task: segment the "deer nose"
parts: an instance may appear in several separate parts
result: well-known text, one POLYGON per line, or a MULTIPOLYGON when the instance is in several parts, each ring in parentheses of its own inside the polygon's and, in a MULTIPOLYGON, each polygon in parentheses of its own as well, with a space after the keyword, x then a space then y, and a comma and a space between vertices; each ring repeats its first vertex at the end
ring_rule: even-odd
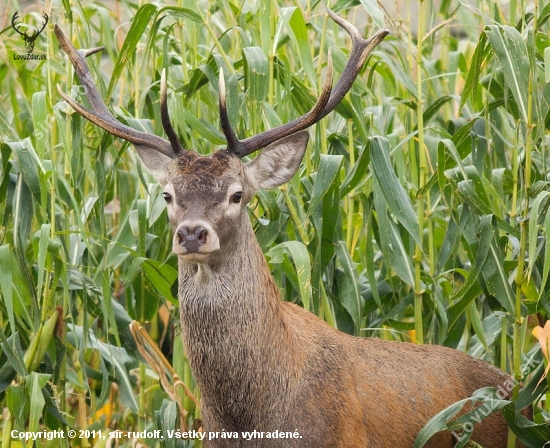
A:
POLYGON ((200 247, 206 243, 208 232, 206 228, 199 226, 193 228, 182 226, 177 231, 177 235, 179 242, 180 246, 184 247, 187 251, 187 253, 191 253, 198 252, 200 247))

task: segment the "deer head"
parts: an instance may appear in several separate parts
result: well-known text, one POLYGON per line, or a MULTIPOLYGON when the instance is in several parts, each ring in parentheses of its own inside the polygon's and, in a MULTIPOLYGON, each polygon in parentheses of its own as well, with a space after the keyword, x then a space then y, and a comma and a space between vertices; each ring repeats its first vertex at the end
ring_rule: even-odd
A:
POLYGON ((16 23, 19 16, 19 11, 16 11, 12 18, 12 26, 15 31, 22 36, 23 40, 25 41, 27 53, 32 53, 34 49, 35 41, 45 28, 49 20, 49 16, 45 13, 43 15, 44 21, 40 29, 35 29, 31 35, 28 35, 26 31, 24 32, 20 31, 20 26, 16 23))
POLYGON ((174 233, 173 250, 178 256, 194 261, 204 261, 213 253, 217 253, 216 260, 220 261, 225 247, 232 248, 239 239, 240 226, 246 214, 244 207, 258 189, 273 188, 288 181, 298 169, 308 143, 308 133, 304 131, 332 111, 346 95, 370 53, 387 34, 388 30, 381 30, 368 40, 363 39, 355 27, 329 10, 327 11, 331 18, 349 33, 353 45, 349 59, 336 86, 332 89, 332 64, 329 52, 326 78, 323 89, 315 106, 306 114, 290 122, 243 140, 238 139, 230 124, 227 112, 223 70, 220 68, 219 89, 219 102, 221 126, 227 140, 227 147, 207 157, 199 156, 194 152, 183 149, 168 116, 165 70, 162 71, 160 105, 162 124, 168 139, 136 130, 119 122, 109 111, 100 96, 90 74, 85 58, 104 47, 77 51, 59 27, 55 25, 55 33, 61 46, 68 55, 76 71, 92 109, 88 109, 74 100, 59 89, 61 96, 81 115, 112 134, 134 144, 143 162, 164 188, 163 194, 168 206, 168 213, 174 233), (261 149, 260 154, 249 163, 244 163, 239 159, 261 149))

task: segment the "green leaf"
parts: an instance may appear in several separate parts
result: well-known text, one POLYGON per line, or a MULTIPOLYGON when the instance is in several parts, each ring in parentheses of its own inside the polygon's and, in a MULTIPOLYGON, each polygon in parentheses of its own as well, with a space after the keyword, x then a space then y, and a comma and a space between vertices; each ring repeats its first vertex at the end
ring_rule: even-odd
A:
POLYGON ((405 247, 400 233, 395 223, 388 216, 388 207, 387 203, 384 199, 382 189, 378 181, 375 175, 373 183, 374 202, 378 220, 379 228, 384 229, 379 235, 382 252, 387 263, 396 274, 405 282, 412 287, 415 283, 414 269, 412 265, 412 258, 405 247))
POLYGON ((140 270, 132 283, 132 288, 126 289, 126 307, 127 305, 129 315, 134 319, 142 323, 152 320, 156 314, 158 310, 159 297, 149 279, 143 270, 140 270))
POLYGON ((528 122, 527 86, 529 82, 530 70, 527 48, 521 35, 517 29, 509 26, 495 25, 490 25, 486 27, 485 32, 489 38, 492 47, 502 68, 506 82, 512 93, 520 111, 523 121, 528 122))
POLYGON ((544 51, 544 59, 545 77, 545 81, 546 83, 550 83, 550 47, 546 47, 544 51))
POLYGON ((474 301, 472 301, 469 306, 469 313, 472 327, 479 340, 487 351, 489 351, 489 349, 486 338, 480 313, 474 301))
POLYGON ((202 17, 194 11, 188 8, 173 6, 166 6, 161 8, 156 15, 159 16, 163 13, 167 13, 171 16, 175 18, 179 18, 179 17, 191 20, 202 25, 204 22, 202 17))
POLYGON ((416 436, 413 448, 421 448, 428 442, 431 437, 437 433, 447 429, 447 424, 457 413, 461 411, 465 404, 470 401, 470 397, 457 402, 442 410, 429 420, 416 436))
POLYGON ((243 54, 245 77, 245 86, 247 94, 247 105, 250 116, 252 129, 258 131, 261 129, 261 118, 263 115, 262 111, 263 105, 267 97, 268 87, 268 61, 261 47, 247 47, 243 49, 243 54))
MULTIPOLYGON (((533 202, 531 209, 529 220, 529 226, 528 237, 529 241, 528 246, 529 259, 527 271, 527 277, 531 277, 535 263, 537 260, 537 239, 539 234, 538 229, 538 222, 541 216, 540 217, 539 209, 542 203, 550 196, 550 192, 546 191, 541 191, 537 196, 533 202)), ((545 281, 541 287, 541 293, 544 288, 545 281)), ((546 218, 549 215, 545 212, 546 218)))
POLYGON ((514 318, 516 317, 515 304, 515 299, 514 294, 509 283, 508 276, 509 273, 505 270, 503 262, 502 251, 494 237, 491 240, 490 249, 484 264, 481 269, 481 274, 485 281, 487 289, 510 314, 514 318))
POLYGON ((514 406, 510 405, 503 409, 503 415, 508 425, 518 437, 518 439, 530 448, 537 448, 544 447, 550 439, 550 430, 547 423, 536 424, 515 410, 514 406))
POLYGON ((274 6, 274 3, 270 1, 262 1, 259 6, 260 8, 259 14, 260 28, 260 36, 261 46, 263 50, 266 55, 270 53, 271 47, 271 43, 273 28, 274 14, 273 10, 274 6))
MULTIPOLYGON (((0 347, 5 355, 8 361, 11 366, 19 375, 24 376, 28 374, 24 361, 24 356, 20 345, 18 332, 16 333, 8 339, 4 333, 4 332, 0 327, 0 347)), ((1 368, 0 367, 0 371, 4 369, 5 366, 1 368)))
POLYGON ((363 6, 365 10, 372 18, 377 28, 385 28, 384 13, 380 8, 376 0, 360 0, 360 2, 363 6))
POLYGON ((308 37, 306 23, 304 19, 302 11, 296 7, 286 7, 281 8, 280 15, 281 19, 286 25, 289 36, 299 51, 301 64, 309 81, 312 86, 316 86, 316 77, 312 59, 310 41, 308 37))
POLYGON ((36 370, 43 361, 51 341, 54 336, 54 332, 58 321, 59 315, 58 309, 54 309, 53 313, 45 322, 41 324, 34 338, 33 338, 24 356, 24 362, 30 372, 36 370))
POLYGON ((340 278, 338 283, 339 295, 339 300, 342 305, 348 312, 353 320, 355 329, 355 336, 360 334, 363 312, 363 300, 361 295, 360 286, 357 269, 351 257, 344 241, 340 241, 338 248, 337 255, 339 263, 343 270, 343 274, 340 278))
POLYGON ((197 118, 187 109, 181 105, 181 112, 185 124, 188 129, 192 129, 203 137, 208 141, 213 144, 221 145, 225 145, 226 143, 225 137, 223 135, 218 129, 211 124, 197 118))
POLYGON ((550 235, 550 213, 547 213, 545 219, 544 223, 545 231, 547 237, 545 241, 545 248, 543 270, 543 277, 539 289, 541 296, 545 290, 545 288, 548 278, 550 270, 550 247, 548 243, 548 235, 550 235))
POLYGON ((370 153, 365 145, 360 152, 358 159, 355 162, 355 163, 348 172, 342 184, 340 191, 340 195, 343 197, 349 193, 357 186, 360 181, 370 174, 368 172, 368 168, 370 161, 370 153))
POLYGON ((43 411, 45 403, 44 397, 41 389, 46 386, 52 375, 48 374, 33 372, 28 376, 24 377, 26 392, 29 398, 30 408, 28 428, 28 431, 34 432, 38 431, 39 421, 43 411))
MULTIPOLYGON (((476 390, 470 397, 461 400, 447 407, 431 418, 417 435, 413 448, 422 448, 434 434, 444 430, 458 430, 463 428, 466 423, 474 423, 484 419, 509 405, 511 401, 500 399, 499 390, 492 387, 487 387, 476 390), (455 420, 451 419, 469 403, 482 403, 472 410, 462 415, 455 420)), ((458 447, 465 447, 472 433, 464 431, 459 443, 458 447)))
MULTIPOLYGON (((467 170, 466 166, 466 171, 469 176, 468 180, 460 181, 457 186, 457 192, 460 198, 471 207, 472 211, 482 216, 491 215, 493 212, 493 208, 489 202, 483 182, 480 181, 479 175, 476 176, 478 181, 470 179, 473 170, 467 170)), ((499 228, 506 231, 511 235, 518 236, 518 231, 503 219, 495 215, 494 218, 497 223, 499 228)))
POLYGON ((423 114, 423 119, 425 126, 429 122, 432 117, 438 113, 439 109, 447 103, 453 101, 454 97, 449 95, 445 95, 436 99, 430 106, 426 108, 423 114))
MULTIPOLYGON (((116 347, 98 340, 90 330, 87 335, 88 348, 97 349, 105 361, 109 363, 114 367, 116 374, 116 382, 120 391, 120 396, 122 404, 137 413, 139 409, 138 403, 134 394, 129 373, 123 364, 133 362, 125 349, 121 347, 116 347)), ((84 333, 81 327, 72 324, 68 324, 69 330, 73 333, 73 337, 82 340, 84 333)), ((74 340, 72 345, 77 345, 74 340)))
POLYGON ((171 290, 172 284, 177 280, 178 274, 177 270, 167 264, 155 260, 147 259, 143 259, 142 267, 150 282, 162 296, 177 306, 178 302, 177 298, 173 297, 171 290))
POLYGON ((110 98, 115 87, 121 75, 123 70, 127 63, 136 53, 136 48, 149 23, 150 20, 158 9, 156 4, 148 3, 139 8, 132 21, 132 24, 126 35, 126 38, 123 44, 118 58, 113 69, 106 96, 110 98))
MULTIPOLYGON (((28 406, 27 394, 25 394, 25 387, 16 384, 12 384, 7 390, 6 397, 6 403, 11 414, 11 415, 20 420, 21 420, 27 417, 25 411, 28 406)), ((27 411, 28 414, 28 408, 27 411)))
POLYGON ((418 100, 418 90, 415 84, 410 77, 404 70, 401 66, 397 64, 395 60, 387 54, 383 52, 372 52, 384 62, 388 65, 391 70, 393 74, 406 89, 413 99, 418 100))
POLYGON ((540 381, 545 371, 545 366, 540 345, 537 345, 523 357, 523 363, 520 368, 521 374, 525 377, 529 376, 529 380, 520 391, 517 399, 515 402, 516 409, 520 411, 526 408, 536 401, 540 397, 548 391, 548 381, 540 381))
MULTIPOLYGON (((451 304, 448 309, 449 323, 449 327, 453 326, 469 304, 477 296, 478 291, 474 289, 472 294, 469 294, 474 287, 480 288, 477 280, 486 261, 489 255, 491 248, 491 244, 494 237, 494 232, 491 223, 491 215, 480 219, 479 232, 479 238, 477 247, 475 251, 475 255, 474 262, 466 275, 466 281, 464 284, 451 299, 451 304)), ((466 209, 462 213, 468 213, 466 209)))
POLYGON ((418 223, 417 217, 412 205, 412 201, 399 181, 391 164, 390 155, 389 143, 387 139, 380 137, 372 137, 370 141, 371 164, 373 173, 381 187, 381 191, 387 203, 389 210, 404 227, 421 248, 423 243, 420 239, 418 223))
POLYGON ((46 259, 48 247, 50 240, 50 232, 51 226, 48 224, 43 224, 39 232, 39 241, 37 257, 38 265, 38 271, 40 274, 38 275, 37 296, 40 296, 42 291, 42 287, 44 280, 44 276, 41 274, 45 271, 46 265, 46 259))
POLYGON ((323 199, 325 195, 329 190, 337 178, 337 176, 344 156, 336 155, 328 155, 322 154, 320 157, 320 162, 314 185, 313 190, 307 211, 307 216, 311 216, 323 199))
POLYGON ((300 291, 300 295, 305 309, 309 310, 311 301, 311 265, 308 251, 305 245, 298 241, 286 241, 270 249, 266 255, 270 259, 270 263, 275 264, 279 264, 283 263, 284 255, 289 255, 292 259, 294 264, 297 283, 294 287, 300 291))
POLYGON ((48 124, 47 106, 46 102, 47 98, 46 91, 35 92, 32 97, 32 108, 34 132, 36 151, 40 159, 43 159, 47 140, 50 130, 48 124))
POLYGON ((177 438, 171 437, 169 431, 179 431, 180 429, 177 418, 178 417, 177 404, 170 400, 164 399, 161 406, 160 410, 154 412, 159 422, 159 426, 162 430, 163 437, 167 448, 175 448, 179 445, 176 444, 177 438))
POLYGON ((5 305, 12 331, 16 328, 15 323, 13 297, 13 291, 14 287, 13 283, 12 270, 13 262, 11 252, 11 247, 8 245, 0 246, 0 290, 2 293, 2 299, 5 305))
POLYGON ((465 105, 470 96, 473 97, 472 101, 474 102, 476 98, 480 75, 491 54, 488 50, 487 45, 487 35, 483 32, 480 37, 470 64, 463 91, 461 96, 459 109, 462 109, 465 105))
POLYGON ((16 158, 24 181, 35 198, 40 204, 41 198, 41 187, 39 177, 44 173, 44 169, 32 145, 31 141, 27 138, 20 142, 7 142, 16 158))

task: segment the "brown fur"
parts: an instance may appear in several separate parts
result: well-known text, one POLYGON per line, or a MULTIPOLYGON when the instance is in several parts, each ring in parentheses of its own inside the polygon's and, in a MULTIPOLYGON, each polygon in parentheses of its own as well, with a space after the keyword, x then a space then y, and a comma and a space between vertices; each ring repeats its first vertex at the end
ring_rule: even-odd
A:
MULTIPOLYGON (((301 439, 221 439, 205 440, 205 447, 382 447, 411 447, 418 432, 431 417, 444 408, 482 387, 502 385, 511 378, 497 368, 446 347, 390 342, 368 338, 355 338, 337 331, 311 313, 290 303, 282 302, 263 255, 254 235, 244 203, 236 215, 224 201, 224 190, 236 182, 241 184, 247 198, 251 197, 253 183, 240 161, 223 156, 227 168, 219 173, 219 157, 201 159, 202 170, 189 170, 181 160, 172 163, 172 178, 168 182, 174 185, 178 204, 184 204, 194 220, 207 220, 220 241, 220 249, 197 261, 192 255, 179 257, 179 291, 181 319, 186 352, 201 391, 204 432, 220 432, 265 431, 299 431, 301 439), (202 176, 209 177, 215 171, 215 179, 198 181, 202 176), (204 205, 205 198, 217 199, 204 205), (213 168, 209 169, 207 160, 212 160, 213 168)), ((507 427, 501 415, 495 415, 476 426, 472 439, 486 448, 506 447, 507 427)), ((455 442, 449 433, 435 435, 427 446, 434 448, 454 447, 455 442)), ((189 217, 179 206, 168 211, 175 228, 189 217)), ((198 166, 194 157, 191 166, 198 166)))

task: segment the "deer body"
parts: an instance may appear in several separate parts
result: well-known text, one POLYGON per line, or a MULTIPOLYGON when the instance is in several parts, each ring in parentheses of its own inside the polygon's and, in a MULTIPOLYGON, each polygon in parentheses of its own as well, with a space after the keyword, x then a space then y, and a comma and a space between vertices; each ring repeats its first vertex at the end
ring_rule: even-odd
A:
MULTIPOLYGON (((376 339, 355 338, 337 331, 311 313, 293 304, 282 301, 252 229, 244 204, 253 192, 252 185, 260 184, 278 176, 259 169, 249 170, 235 159, 235 167, 225 159, 226 172, 216 174, 216 182, 207 182, 218 163, 217 158, 228 159, 223 153, 210 158, 188 157, 189 162, 171 162, 177 169, 168 170, 176 180, 177 190, 169 180, 164 190, 180 198, 182 204, 167 208, 174 227, 174 252, 183 253, 177 229, 182 226, 208 226, 220 242, 212 257, 197 258, 197 254, 179 255, 179 295, 181 320, 186 352, 202 394, 202 410, 204 429, 209 432, 237 432, 240 438, 205 440, 206 447, 411 447, 417 433, 432 416, 449 405, 472 394, 476 389, 505 383, 510 378, 498 369, 455 350, 442 347, 389 342, 376 339), (243 439, 242 432, 298 431, 301 439, 243 439), (242 203, 232 205, 228 200, 236 185, 244 194, 242 203), (184 202, 193 210, 190 216, 178 215, 184 202), (209 197, 209 208, 203 206, 205 197, 209 197)), ((506 446, 507 427, 501 416, 484 421, 476 430, 474 439, 486 448, 506 446)), ((455 446, 451 434, 435 436, 428 446, 440 448, 455 446)), ((303 144, 304 136, 283 147, 301 159, 300 150, 290 146, 303 144)), ((267 148, 256 160, 266 168, 272 164, 265 160, 273 149, 267 148)))
MULTIPOLYGON (((298 431, 302 439, 280 439, 222 440, 205 441, 205 446, 220 447, 412 447, 416 434, 433 415, 447 406, 470 395, 480 387, 502 384, 510 378, 499 370, 457 351, 437 346, 424 346, 350 337, 335 330, 312 314, 293 304, 280 301, 274 293, 275 283, 258 284, 257 275, 244 276, 251 283, 227 282, 236 273, 233 269, 256 272, 258 265, 233 264, 230 271, 206 274, 212 284, 206 285, 196 277, 209 268, 203 267, 195 274, 185 262, 180 262, 180 284, 186 293, 180 293, 182 330, 184 334, 186 353, 202 393, 202 417, 205 431, 250 431, 298 431)), ((501 416, 484 421, 476 430, 474 439, 486 448, 506 446, 507 428, 501 416)), ((427 445, 436 448, 454 447, 453 438, 448 434, 438 436, 427 445)), ((262 274, 269 278, 268 268, 257 244, 253 244, 262 274)))
MULTIPOLYGON (((504 385, 510 379, 504 372, 455 350, 437 346, 416 345, 353 337, 337 331, 306 310, 282 301, 252 229, 246 206, 257 190, 276 187, 290 180, 300 166, 308 141, 307 128, 332 111, 346 94, 371 51, 388 33, 383 29, 368 40, 363 39, 354 26, 329 11, 329 15, 350 34, 353 46, 338 83, 332 89, 332 68, 330 56, 327 61, 327 80, 318 101, 310 112, 288 123, 241 141, 230 127, 225 102, 225 88, 220 67, 220 119, 229 146, 206 157, 183 149, 168 117, 164 71, 161 80, 161 119, 168 139, 138 131, 117 121, 105 105, 91 78, 85 58, 101 48, 77 51, 56 24, 55 33, 74 66, 92 109, 85 108, 60 90, 60 94, 78 113, 109 132, 133 143, 144 163, 162 186, 173 233, 172 251, 178 256, 180 314, 186 353, 201 391, 203 428, 208 433, 237 432, 238 439, 205 438, 205 447, 336 447, 387 448, 412 446, 417 433, 431 417, 452 403, 467 397, 480 387, 504 385), (244 438, 242 432, 298 432, 300 438, 244 438), (243 163, 240 158, 260 149, 260 154, 248 163, 243 163)), ((477 425, 472 439, 487 448, 506 447, 507 428, 502 416, 496 414, 477 425)), ((449 433, 435 435, 427 446, 441 448, 455 446, 449 433)))

